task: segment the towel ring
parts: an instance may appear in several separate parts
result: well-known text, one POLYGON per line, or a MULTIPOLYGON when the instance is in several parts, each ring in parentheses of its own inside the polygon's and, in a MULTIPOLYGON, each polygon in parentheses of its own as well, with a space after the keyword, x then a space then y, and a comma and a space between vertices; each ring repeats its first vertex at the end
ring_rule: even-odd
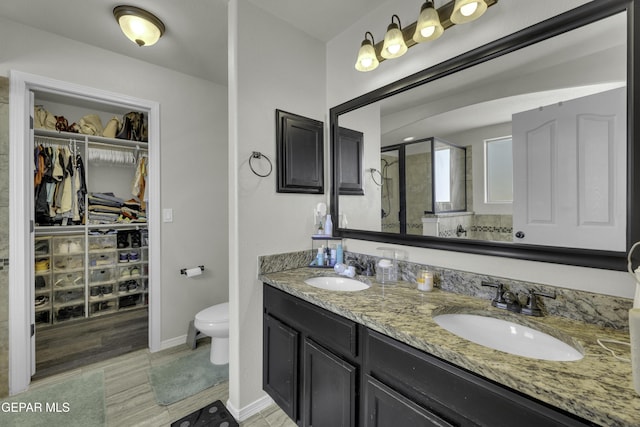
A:
POLYGON ((272 163, 268 157, 260 152, 254 151, 251 155, 249 159, 249 165, 252 172, 256 175, 260 177, 266 177, 270 175, 272 173, 273 167, 272 163), (257 172, 256 171, 253 167, 252 163, 251 163, 253 159, 262 159, 260 158, 264 158, 268 161, 269 165, 269 170, 270 171, 265 174, 261 174, 257 172))

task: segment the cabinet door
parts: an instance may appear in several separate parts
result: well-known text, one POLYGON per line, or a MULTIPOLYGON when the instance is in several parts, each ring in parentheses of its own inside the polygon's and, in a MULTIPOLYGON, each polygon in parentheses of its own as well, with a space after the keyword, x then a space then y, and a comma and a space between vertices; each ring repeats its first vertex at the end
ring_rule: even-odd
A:
POLYGON ((355 426, 356 388, 356 368, 352 365, 333 354, 310 339, 305 338, 303 350, 304 363, 303 386, 304 390, 303 415, 303 426, 316 427, 348 427, 355 426))
POLYGON ((285 325, 269 315, 264 315, 263 324, 263 388, 292 420, 297 420, 298 380, 298 353, 299 333, 285 325))
POLYGON ((367 375, 364 393, 364 427, 408 426, 415 427, 451 427, 451 424, 388 387, 382 383, 367 375))
POLYGON ((277 192, 296 193, 324 194, 324 163, 323 132, 324 126, 322 122, 276 109, 277 155, 277 192))

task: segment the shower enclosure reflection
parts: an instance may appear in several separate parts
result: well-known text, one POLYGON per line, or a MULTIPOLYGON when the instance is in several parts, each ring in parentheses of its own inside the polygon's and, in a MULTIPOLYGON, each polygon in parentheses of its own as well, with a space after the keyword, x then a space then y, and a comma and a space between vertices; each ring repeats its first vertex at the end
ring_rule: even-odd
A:
POLYGON ((437 138, 432 137, 416 141, 382 147, 380 161, 380 183, 382 231, 402 234, 448 236, 454 235, 457 228, 456 218, 466 216, 467 203, 466 198, 466 149, 437 138), (444 218, 453 225, 453 229, 438 227, 444 218))

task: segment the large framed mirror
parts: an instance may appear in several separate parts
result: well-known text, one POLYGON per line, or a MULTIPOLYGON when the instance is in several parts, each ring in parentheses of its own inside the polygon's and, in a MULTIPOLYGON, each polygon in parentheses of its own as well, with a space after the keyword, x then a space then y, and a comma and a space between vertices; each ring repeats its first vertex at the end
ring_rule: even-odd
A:
POLYGON ((626 252, 640 236, 637 214, 640 207, 639 178, 635 171, 640 164, 640 153, 635 148, 634 123, 640 123, 638 85, 633 70, 640 70, 640 40, 633 22, 640 22, 635 0, 615 0, 604 2, 591 2, 330 109, 332 156, 332 212, 337 236, 356 239, 590 267, 626 270, 626 252), (339 128, 354 129, 363 135, 363 195, 341 194, 334 184, 341 182, 340 171, 347 167, 339 155, 339 128), (452 154, 448 147, 461 147, 464 155, 452 154), (413 142, 431 141, 423 147, 413 142))

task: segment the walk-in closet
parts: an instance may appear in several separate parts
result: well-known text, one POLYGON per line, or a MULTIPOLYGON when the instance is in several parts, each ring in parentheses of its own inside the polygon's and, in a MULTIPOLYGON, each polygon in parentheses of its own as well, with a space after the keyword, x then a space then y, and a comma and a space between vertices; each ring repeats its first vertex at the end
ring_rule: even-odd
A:
POLYGON ((35 379, 148 346, 149 264, 148 197, 147 173, 150 166, 148 152, 148 112, 132 111, 130 106, 112 105, 52 92, 35 92, 33 98, 32 136, 33 150, 33 281, 30 285, 33 297, 33 322, 35 334, 35 379))

